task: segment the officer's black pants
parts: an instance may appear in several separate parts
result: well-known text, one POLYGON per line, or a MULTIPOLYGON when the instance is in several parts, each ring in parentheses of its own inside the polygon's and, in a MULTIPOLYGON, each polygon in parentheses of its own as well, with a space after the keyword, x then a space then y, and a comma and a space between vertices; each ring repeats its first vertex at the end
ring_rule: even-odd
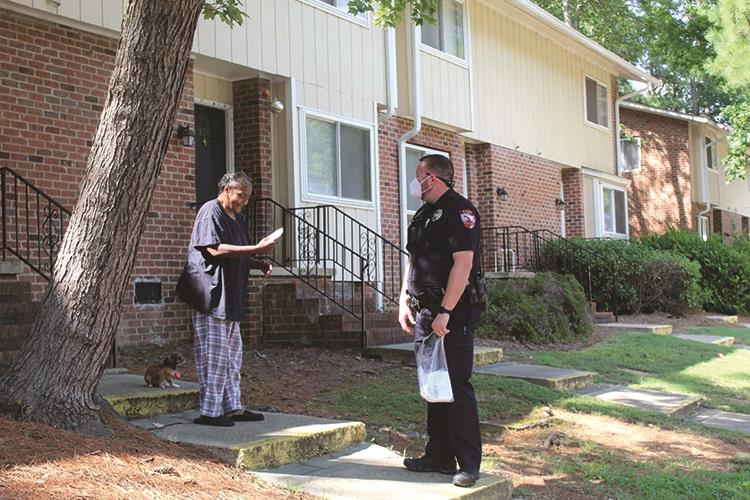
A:
MULTIPOLYGON (((480 311, 479 307, 462 305, 455 308, 450 318, 448 326, 449 332, 444 339, 448 369, 454 397, 454 403, 428 403, 427 429, 429 438, 425 454, 437 459, 451 461, 455 458, 458 462, 459 468, 467 471, 478 470, 481 462, 481 439, 476 399, 473 387, 470 381, 473 367, 474 337, 474 330, 478 326, 480 311)), ((429 310, 424 309, 417 315, 415 329, 415 341, 430 334, 433 315, 429 310)))

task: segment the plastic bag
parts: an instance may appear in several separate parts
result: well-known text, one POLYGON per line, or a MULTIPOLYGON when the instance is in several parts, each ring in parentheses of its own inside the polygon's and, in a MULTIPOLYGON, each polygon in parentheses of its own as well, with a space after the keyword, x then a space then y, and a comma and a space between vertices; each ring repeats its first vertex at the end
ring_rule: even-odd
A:
POLYGON ((452 389, 448 371, 444 345, 444 338, 431 333, 422 339, 415 342, 415 349, 420 395, 427 401, 433 403, 449 403, 454 401, 452 389))

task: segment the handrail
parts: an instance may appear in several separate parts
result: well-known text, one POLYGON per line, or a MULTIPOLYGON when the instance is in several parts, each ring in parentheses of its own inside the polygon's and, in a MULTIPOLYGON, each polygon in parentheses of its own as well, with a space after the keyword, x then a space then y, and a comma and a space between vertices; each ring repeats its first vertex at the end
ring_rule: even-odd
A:
POLYGON ((2 259, 6 260, 8 253, 14 255, 45 279, 49 280, 65 230, 70 220, 71 211, 9 167, 0 167, 0 198, 2 217, 2 259))

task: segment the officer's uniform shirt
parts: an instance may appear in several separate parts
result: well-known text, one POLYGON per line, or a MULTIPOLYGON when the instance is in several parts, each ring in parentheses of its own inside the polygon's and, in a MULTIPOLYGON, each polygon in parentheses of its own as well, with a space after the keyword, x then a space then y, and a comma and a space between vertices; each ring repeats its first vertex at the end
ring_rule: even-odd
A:
POLYGON ((453 266, 453 253, 461 251, 473 251, 473 264, 470 277, 481 275, 480 235, 481 235, 479 215, 475 207, 465 198, 450 188, 433 204, 425 203, 415 214, 409 227, 407 249, 410 255, 411 268, 408 278, 408 288, 411 293, 418 295, 428 290, 446 290, 450 271, 453 266))

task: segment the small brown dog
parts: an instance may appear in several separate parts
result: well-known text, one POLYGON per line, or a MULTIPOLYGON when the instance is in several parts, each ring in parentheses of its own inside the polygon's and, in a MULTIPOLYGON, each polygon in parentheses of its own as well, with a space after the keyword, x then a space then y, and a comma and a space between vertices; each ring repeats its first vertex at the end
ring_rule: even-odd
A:
POLYGON ((161 388, 169 386, 174 387, 180 387, 173 379, 181 377, 181 373, 176 368, 184 363, 183 357, 178 353, 165 357, 161 364, 150 365, 145 372, 144 379, 147 386, 152 387, 159 387, 161 388))

